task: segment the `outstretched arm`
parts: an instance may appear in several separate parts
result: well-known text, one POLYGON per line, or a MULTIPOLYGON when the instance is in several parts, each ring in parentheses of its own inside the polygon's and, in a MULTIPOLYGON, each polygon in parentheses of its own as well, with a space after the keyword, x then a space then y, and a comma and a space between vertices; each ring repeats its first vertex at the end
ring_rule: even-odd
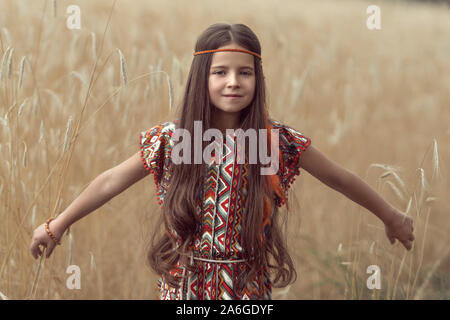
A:
MULTIPOLYGON (((142 163, 140 152, 138 152, 117 166, 107 170, 96 177, 76 199, 54 220, 49 224, 49 228, 56 238, 60 239, 65 230, 72 224, 95 210, 126 189, 130 186, 144 177, 149 173, 145 168, 142 163)), ((30 251, 35 259, 43 253, 38 246, 42 245, 47 248, 45 256, 49 257, 55 246, 53 242, 46 232, 43 224, 34 230, 33 236, 30 247, 30 251)))
POLYGON ((410 250, 412 246, 411 241, 414 241, 413 230, 413 220, 409 217, 403 214, 388 203, 371 187, 356 175, 329 159, 318 150, 311 145, 302 154, 300 161, 300 166, 323 183, 343 194, 347 197, 370 211, 384 222, 386 229, 386 234, 392 244, 395 244, 395 237, 404 245, 406 249, 410 250))

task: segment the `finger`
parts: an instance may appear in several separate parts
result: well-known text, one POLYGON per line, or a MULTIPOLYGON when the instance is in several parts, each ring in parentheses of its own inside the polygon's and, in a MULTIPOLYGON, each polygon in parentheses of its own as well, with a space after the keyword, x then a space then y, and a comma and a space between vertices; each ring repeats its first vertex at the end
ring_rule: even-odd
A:
POLYGON ((32 255, 34 259, 37 259, 37 250, 33 247, 30 248, 31 255, 32 255))
POLYGON ((30 249, 32 256, 36 259, 41 255, 41 251, 39 245, 40 244, 34 243, 30 246, 30 249))
POLYGON ((30 252, 33 257, 35 257, 34 252, 34 247, 32 243, 29 248, 30 252))
POLYGON ((50 243, 47 247, 46 254, 46 258, 49 258, 55 246, 55 244, 54 243, 50 243))
POLYGON ((407 240, 403 240, 405 241, 402 241, 402 243, 407 250, 409 251, 412 247, 411 242, 407 240))
POLYGON ((37 252, 36 259, 42 255, 42 251, 39 246, 37 249, 37 252))
POLYGON ((387 229, 386 231, 386 235, 388 239, 392 245, 395 243, 395 239, 387 229))

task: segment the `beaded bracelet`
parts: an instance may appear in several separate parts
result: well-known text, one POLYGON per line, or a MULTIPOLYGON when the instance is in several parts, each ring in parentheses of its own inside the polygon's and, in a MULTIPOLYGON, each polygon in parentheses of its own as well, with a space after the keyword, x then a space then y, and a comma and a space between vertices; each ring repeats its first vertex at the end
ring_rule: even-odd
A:
POLYGON ((55 243, 57 245, 61 245, 60 240, 59 242, 49 229, 49 223, 53 220, 54 220, 53 218, 50 218, 46 221, 45 225, 45 229, 47 233, 50 237, 55 243))

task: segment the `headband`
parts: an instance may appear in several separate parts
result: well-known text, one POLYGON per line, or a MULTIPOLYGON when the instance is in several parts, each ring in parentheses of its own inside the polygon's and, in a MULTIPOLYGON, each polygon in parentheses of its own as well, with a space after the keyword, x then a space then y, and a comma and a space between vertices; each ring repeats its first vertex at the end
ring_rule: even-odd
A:
POLYGON ((226 51, 242 52, 250 54, 255 56, 262 60, 261 56, 258 54, 254 52, 248 50, 242 49, 213 49, 215 50, 211 50, 199 51, 194 53, 194 56, 201 54, 217 52, 226 51))

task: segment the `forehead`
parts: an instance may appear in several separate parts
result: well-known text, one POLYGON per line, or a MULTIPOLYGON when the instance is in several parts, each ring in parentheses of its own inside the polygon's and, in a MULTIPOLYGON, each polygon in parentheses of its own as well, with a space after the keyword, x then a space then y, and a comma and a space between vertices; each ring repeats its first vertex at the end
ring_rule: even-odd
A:
MULTIPOLYGON (((235 52, 226 51, 222 52, 217 52, 213 53, 212 61, 211 64, 211 68, 222 66, 222 67, 237 68, 241 68, 246 67, 253 68, 254 64, 254 60, 253 56, 247 53, 239 52, 235 52)), ((237 46, 230 46, 229 48, 234 48, 245 49, 237 46)), ((227 48, 229 47, 221 47, 223 48, 227 48)))

